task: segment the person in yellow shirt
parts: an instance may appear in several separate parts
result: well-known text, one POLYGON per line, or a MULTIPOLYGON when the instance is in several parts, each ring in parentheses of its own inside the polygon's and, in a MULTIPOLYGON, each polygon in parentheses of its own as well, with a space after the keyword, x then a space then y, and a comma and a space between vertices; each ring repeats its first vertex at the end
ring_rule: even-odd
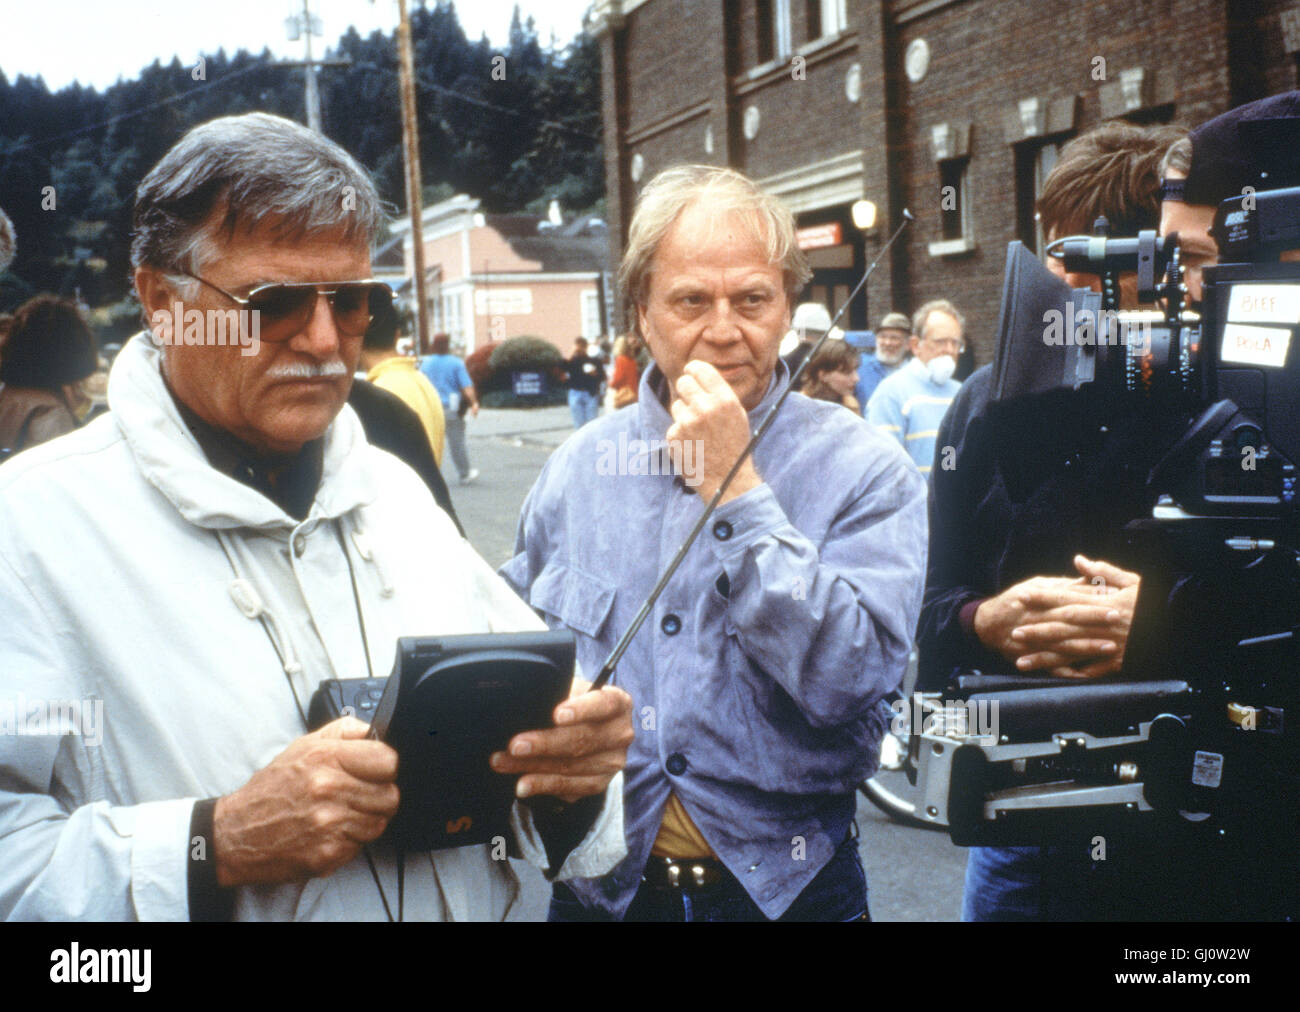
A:
POLYGON ((390 308, 373 319, 365 334, 360 363, 367 380, 401 398, 420 418, 436 461, 441 468, 444 445, 445 421, 441 400, 435 387, 418 371, 416 359, 397 353, 396 346, 400 322, 396 309, 390 308))

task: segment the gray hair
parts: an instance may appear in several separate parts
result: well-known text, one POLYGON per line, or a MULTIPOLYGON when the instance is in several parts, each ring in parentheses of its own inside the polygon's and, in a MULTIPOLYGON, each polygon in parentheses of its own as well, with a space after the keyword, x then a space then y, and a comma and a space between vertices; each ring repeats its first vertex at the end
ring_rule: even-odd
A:
POLYGON ((16 235, 11 221, 4 211, 0 208, 0 276, 6 272, 16 255, 16 235))
POLYGON ((220 233, 228 240, 240 229, 266 222, 276 237, 289 241, 342 228, 345 240, 372 245, 383 223, 383 206, 366 172, 345 150, 322 135, 289 120, 262 112, 214 119, 189 130, 150 171, 138 186, 134 208, 131 267, 150 266, 166 272, 179 269, 194 273, 215 254, 220 233))
POLYGON ((965 328, 965 319, 952 303, 945 299, 926 301, 914 314, 912 320, 912 332, 918 339, 925 340, 924 328, 930 315, 935 312, 941 312, 955 319, 964 332, 965 328))
POLYGON ((735 211, 744 215, 755 237, 765 245, 770 263, 782 266, 787 298, 791 304, 813 275, 796 239, 794 217, 786 206, 775 197, 763 191, 748 177, 730 168, 697 164, 676 166, 660 172, 646 186, 639 196, 629 229, 628 244, 619 271, 619 284, 629 309, 647 300, 652 261, 661 242, 684 209, 697 201, 705 202, 721 216, 735 211))

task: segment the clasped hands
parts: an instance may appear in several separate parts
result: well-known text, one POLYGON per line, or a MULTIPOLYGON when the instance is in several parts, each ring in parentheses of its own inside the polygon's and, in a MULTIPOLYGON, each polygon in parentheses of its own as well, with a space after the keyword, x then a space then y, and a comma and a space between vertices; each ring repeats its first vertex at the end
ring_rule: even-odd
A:
POLYGON ((1047 671, 1055 676, 1071 678, 1096 678, 1121 669, 1140 584, 1140 575, 1105 562, 1076 555, 1074 561, 1079 577, 1031 577, 982 602, 974 614, 974 632, 985 646, 1014 662, 1019 672, 1047 671))

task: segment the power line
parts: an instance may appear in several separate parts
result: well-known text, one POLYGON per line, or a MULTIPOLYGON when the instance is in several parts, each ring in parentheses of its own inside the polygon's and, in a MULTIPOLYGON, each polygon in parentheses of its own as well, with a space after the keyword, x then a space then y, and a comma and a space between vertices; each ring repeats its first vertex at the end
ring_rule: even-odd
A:
MULTIPOLYGON (((521 118, 531 118, 529 113, 497 105, 456 91, 435 83, 423 83, 424 86, 474 105, 521 118)), ((539 125, 552 127, 560 131, 591 140, 600 141, 600 135, 574 128, 553 120, 538 120, 539 125)))
POLYGON ((256 70, 263 70, 276 65, 258 63, 237 71, 230 72, 215 80, 190 88, 186 91, 139 108, 112 116, 103 121, 57 135, 27 142, 8 149, 5 154, 10 154, 108 127, 116 123, 137 117, 153 110, 191 97, 196 93, 245 75, 256 70))

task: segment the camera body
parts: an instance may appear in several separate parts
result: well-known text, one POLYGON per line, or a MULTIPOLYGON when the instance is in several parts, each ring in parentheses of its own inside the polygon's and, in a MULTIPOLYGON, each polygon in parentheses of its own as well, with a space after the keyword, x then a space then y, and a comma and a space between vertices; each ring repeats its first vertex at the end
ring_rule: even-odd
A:
POLYGON ((1074 826, 1097 831, 1114 822, 1158 816, 1201 825, 1211 832, 1250 834, 1258 825, 1296 818, 1300 801, 1300 519, 1296 512, 1296 463, 1300 447, 1300 263, 1281 262, 1282 251, 1300 248, 1300 188, 1223 202, 1214 231, 1225 262, 1206 269, 1202 310, 1186 312, 1177 237, 1072 237, 1058 242, 1066 271, 1100 274, 1103 292, 1069 288, 1017 243, 1010 244, 992 396, 1001 402, 1092 385, 1102 404, 1132 399, 1182 433, 1148 473, 1147 488, 1157 503, 1151 517, 1131 522, 1124 531, 1142 582, 1121 674, 1101 682, 1077 683, 963 671, 942 693, 918 694, 913 710, 937 713, 911 741, 913 763, 924 800, 917 811, 965 845, 1029 844, 1052 838, 1074 826), (1141 301, 1164 300, 1161 311, 1118 312, 1118 276, 1136 270, 1141 301), (995 706, 997 732, 976 734, 960 711, 995 706), (1052 333, 1053 319, 1068 325, 1052 333))
POLYGON ((309 730, 316 730, 328 723, 343 716, 352 716, 367 723, 371 722, 386 685, 386 679, 359 678, 330 680, 323 681, 310 701, 308 716, 309 730))

